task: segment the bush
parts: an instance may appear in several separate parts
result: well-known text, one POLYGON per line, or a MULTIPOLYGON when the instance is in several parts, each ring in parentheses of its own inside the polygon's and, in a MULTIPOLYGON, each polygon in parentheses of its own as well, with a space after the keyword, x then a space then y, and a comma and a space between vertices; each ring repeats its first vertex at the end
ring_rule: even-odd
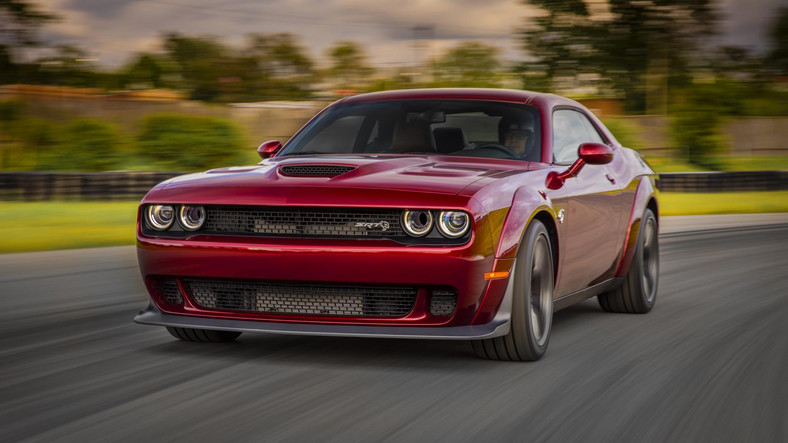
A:
POLYGON ((61 169, 81 171, 104 171, 118 168, 122 166, 123 156, 120 151, 121 141, 117 127, 99 120, 89 119, 79 119, 71 122, 65 128, 61 142, 52 149, 43 151, 42 155, 58 162, 51 169, 61 169))
POLYGON ((209 117, 167 114, 151 115, 145 119, 143 129, 138 141, 141 156, 155 163, 156 166, 174 170, 195 170, 228 165, 238 159, 245 147, 243 137, 238 127, 231 122, 223 119, 209 117))
POLYGON ((610 130, 618 141, 625 147, 633 149, 638 149, 642 147, 644 143, 641 139, 639 127, 635 124, 622 118, 605 118, 603 121, 604 125, 610 130))
POLYGON ((715 85, 695 85, 682 93, 682 99, 673 114, 670 131, 675 144, 688 162, 701 167, 711 169, 720 169, 721 165, 715 158, 725 150, 727 143, 721 131, 724 116, 728 111, 730 106, 715 85))

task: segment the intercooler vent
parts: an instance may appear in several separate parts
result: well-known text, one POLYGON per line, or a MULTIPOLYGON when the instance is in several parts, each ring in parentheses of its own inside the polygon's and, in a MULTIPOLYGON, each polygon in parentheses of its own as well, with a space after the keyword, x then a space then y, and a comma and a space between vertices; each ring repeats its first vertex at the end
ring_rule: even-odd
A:
POLYGON ((292 315, 323 316, 383 317, 402 317, 410 313, 414 306, 417 294, 417 288, 338 285, 312 285, 260 282, 219 281, 215 280, 186 280, 185 282, 195 303, 204 309, 292 315))
POLYGON ((171 304, 177 305, 181 305, 183 302, 179 287, 174 279, 164 279, 157 282, 158 287, 158 291, 162 299, 171 304))
POLYGON ((452 314, 456 308, 457 300, 457 293, 453 290, 433 290, 430 305, 430 313, 435 316, 447 316, 452 314))
POLYGON ((356 168, 354 166, 310 164, 312 165, 290 165, 282 166, 280 169, 281 174, 288 176, 301 177, 334 177, 348 172, 356 168))

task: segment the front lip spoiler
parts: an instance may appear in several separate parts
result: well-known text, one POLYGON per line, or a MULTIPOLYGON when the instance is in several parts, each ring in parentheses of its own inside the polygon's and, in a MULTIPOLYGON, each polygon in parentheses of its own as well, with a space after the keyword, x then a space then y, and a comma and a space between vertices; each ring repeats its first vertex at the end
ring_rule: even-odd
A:
POLYGON ((134 321, 140 324, 202 329, 296 335, 351 337, 372 337, 414 339, 458 340, 490 338, 505 335, 509 332, 510 324, 508 319, 495 319, 488 324, 446 327, 380 326, 335 325, 304 323, 287 323, 209 318, 167 314, 162 312, 152 301, 147 308, 134 317, 134 321))

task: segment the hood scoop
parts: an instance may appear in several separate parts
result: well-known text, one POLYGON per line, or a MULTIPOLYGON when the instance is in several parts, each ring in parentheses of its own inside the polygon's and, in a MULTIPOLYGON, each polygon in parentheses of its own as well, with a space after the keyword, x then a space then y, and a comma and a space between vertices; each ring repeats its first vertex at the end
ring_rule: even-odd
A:
POLYGON ((280 174, 293 177, 334 177, 348 172, 356 168, 356 166, 352 166, 329 164, 300 164, 296 165, 285 165, 280 167, 279 170, 280 174))

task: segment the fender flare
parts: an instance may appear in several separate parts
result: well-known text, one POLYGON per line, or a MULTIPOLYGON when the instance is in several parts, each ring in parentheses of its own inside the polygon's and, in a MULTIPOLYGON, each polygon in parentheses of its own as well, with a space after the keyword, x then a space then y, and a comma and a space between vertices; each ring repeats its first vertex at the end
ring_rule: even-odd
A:
MULTIPOLYGON (((555 225, 555 213, 549 198, 535 189, 523 186, 515 191, 511 205, 502 225, 500 236, 496 237, 494 232, 493 237, 497 244, 494 269, 501 269, 512 270, 506 280, 490 280, 487 290, 472 321, 472 324, 482 324, 490 321, 508 319, 511 314, 511 309, 514 274, 514 263, 525 232, 531 222, 539 212, 548 212, 555 225), (490 291, 493 285, 499 285, 505 281, 505 290, 497 291, 490 291)), ((557 241, 553 247, 556 251, 558 247, 557 241)), ((553 265, 557 267, 557 256, 553 265)))
POLYGON ((496 259, 514 259, 516 255, 526 229, 536 215, 540 212, 547 212, 555 223, 556 215, 551 200, 545 194, 530 187, 522 186, 515 191, 510 208, 504 221, 497 243, 496 259))
MULTIPOLYGON (((653 198, 657 203, 657 197, 658 193, 651 178, 647 176, 642 176, 639 181, 630 209, 630 213, 627 221, 625 238, 621 254, 615 275, 617 277, 623 276, 627 274, 631 266, 636 248, 642 217, 647 207, 649 202, 653 198)), ((658 213, 654 213, 657 220, 657 226, 659 226, 659 218, 658 213)))

